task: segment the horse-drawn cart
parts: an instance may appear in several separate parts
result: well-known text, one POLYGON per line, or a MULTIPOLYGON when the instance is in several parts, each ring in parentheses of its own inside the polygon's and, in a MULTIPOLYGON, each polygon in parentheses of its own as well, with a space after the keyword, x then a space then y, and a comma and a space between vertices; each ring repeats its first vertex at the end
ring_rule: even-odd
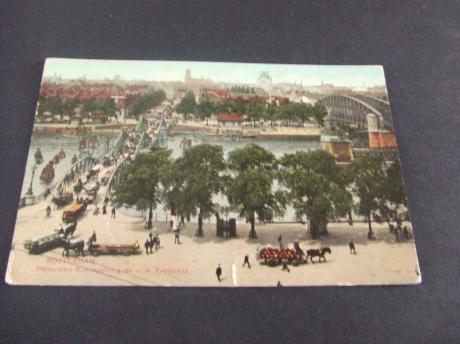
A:
POLYGON ((137 242, 134 244, 117 245, 103 244, 93 244, 89 245, 88 249, 88 253, 94 256, 101 255, 129 255, 140 254, 141 252, 139 244, 137 242))
POLYGON ((295 266, 302 264, 306 264, 309 259, 311 263, 316 262, 312 259, 316 257, 318 258, 317 262, 326 262, 326 253, 331 254, 332 250, 328 247, 323 247, 319 249, 310 249, 305 252, 301 249, 299 243, 294 243, 294 248, 279 248, 268 246, 261 249, 257 257, 260 262, 267 265, 272 266, 276 266, 280 264, 291 264, 295 266))
POLYGON ((76 222, 77 219, 83 214, 87 207, 87 205, 85 204, 77 203, 73 203, 70 207, 63 212, 62 221, 65 223, 76 222))
POLYGON ((296 265, 306 263, 304 256, 300 252, 296 252, 296 250, 288 248, 283 248, 265 247, 260 250, 259 256, 260 262, 271 266, 275 266, 284 263, 296 265))

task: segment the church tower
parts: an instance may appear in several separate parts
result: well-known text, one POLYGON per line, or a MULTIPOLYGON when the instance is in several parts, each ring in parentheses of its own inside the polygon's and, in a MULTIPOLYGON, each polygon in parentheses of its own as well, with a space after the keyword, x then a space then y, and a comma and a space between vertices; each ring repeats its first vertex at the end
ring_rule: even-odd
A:
POLYGON ((192 79, 191 73, 190 69, 187 69, 185 73, 184 83, 185 81, 185 83, 189 83, 192 79))

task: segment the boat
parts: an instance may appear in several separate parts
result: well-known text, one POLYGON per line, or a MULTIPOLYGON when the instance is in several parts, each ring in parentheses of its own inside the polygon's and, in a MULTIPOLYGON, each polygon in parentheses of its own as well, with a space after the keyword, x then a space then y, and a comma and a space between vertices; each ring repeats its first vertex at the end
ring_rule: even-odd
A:
POLYGON ((61 161, 60 160, 59 154, 56 154, 51 161, 52 164, 57 164, 61 161))
POLYGON ((94 149, 99 146, 99 140, 97 136, 94 136, 90 138, 87 143, 90 148, 94 149))
POLYGON ((52 162, 49 162, 43 169, 40 176, 41 181, 47 184, 48 184, 54 179, 55 175, 55 173, 52 162))
POLYGON ((79 144, 79 149, 82 150, 86 148, 87 147, 86 140, 85 138, 82 138, 79 144))
POLYGON ((64 159, 66 156, 65 152, 61 147, 61 149, 57 154, 58 157, 59 155, 59 159, 64 159))
POLYGON ((36 150, 34 155, 36 164, 41 164, 43 162, 43 158, 40 148, 36 148, 38 149, 36 150))

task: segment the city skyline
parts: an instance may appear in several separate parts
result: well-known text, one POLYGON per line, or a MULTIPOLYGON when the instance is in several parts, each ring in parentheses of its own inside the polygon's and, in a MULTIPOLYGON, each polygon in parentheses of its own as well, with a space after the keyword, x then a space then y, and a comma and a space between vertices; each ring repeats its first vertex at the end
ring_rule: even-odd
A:
POLYGON ((65 79, 74 79, 85 78, 94 80, 107 79, 112 79, 117 76, 126 81, 134 80, 157 81, 183 81, 186 69, 190 69, 193 78, 200 78, 211 79, 217 83, 229 83, 256 84, 258 78, 262 72, 269 72, 274 84, 283 83, 302 84, 306 86, 318 85, 322 83, 329 84, 336 86, 363 87, 382 86, 386 85, 383 67, 376 65, 361 66, 349 65, 336 66, 324 65, 290 65, 251 63, 213 62, 170 61, 110 60, 93 60, 50 58, 46 60, 43 74, 45 78, 59 76, 65 79))

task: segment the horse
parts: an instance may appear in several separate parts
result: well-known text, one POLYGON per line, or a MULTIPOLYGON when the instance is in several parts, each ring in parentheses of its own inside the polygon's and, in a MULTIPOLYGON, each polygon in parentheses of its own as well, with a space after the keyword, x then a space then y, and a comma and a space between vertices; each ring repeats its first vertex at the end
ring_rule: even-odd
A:
POLYGON ((311 249, 307 251, 307 260, 309 256, 310 258, 311 263, 314 263, 313 258, 314 257, 319 257, 319 261, 320 263, 323 258, 325 263, 326 261, 326 259, 325 254, 327 253, 331 254, 331 249, 328 247, 323 247, 325 248, 317 249, 311 249))
POLYGON ((68 259, 69 255, 69 250, 73 250, 77 256, 80 255, 85 256, 84 251, 84 240, 82 239, 78 241, 74 242, 73 243, 70 239, 65 241, 64 242, 64 249, 62 253, 63 257, 65 255, 68 259))
POLYGON ((153 254, 153 249, 155 245, 155 238, 151 239, 148 238, 145 243, 144 246, 146 250, 146 254, 149 254, 149 250, 151 254, 152 252, 153 254))

